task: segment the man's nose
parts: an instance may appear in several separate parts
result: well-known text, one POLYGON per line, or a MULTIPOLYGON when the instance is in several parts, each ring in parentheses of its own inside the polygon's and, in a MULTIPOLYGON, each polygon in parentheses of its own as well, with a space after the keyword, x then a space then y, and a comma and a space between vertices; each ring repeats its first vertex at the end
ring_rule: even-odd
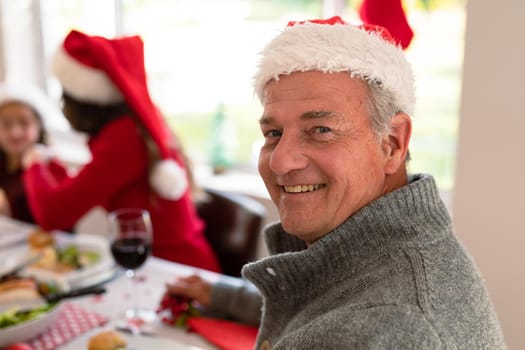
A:
POLYGON ((303 143, 299 137, 292 135, 287 135, 283 134, 280 139, 275 148, 274 148, 270 157, 270 168, 275 174, 282 175, 294 170, 304 169, 308 164, 308 158, 306 154, 306 149, 303 143))

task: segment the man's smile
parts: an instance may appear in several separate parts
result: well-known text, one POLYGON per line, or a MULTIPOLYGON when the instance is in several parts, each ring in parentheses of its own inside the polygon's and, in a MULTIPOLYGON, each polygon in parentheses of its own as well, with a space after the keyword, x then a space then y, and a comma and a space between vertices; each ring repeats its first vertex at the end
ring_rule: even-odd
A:
POLYGON ((295 193, 312 192, 317 190, 326 186, 326 184, 303 184, 303 185, 283 186, 282 187, 286 193, 295 193))

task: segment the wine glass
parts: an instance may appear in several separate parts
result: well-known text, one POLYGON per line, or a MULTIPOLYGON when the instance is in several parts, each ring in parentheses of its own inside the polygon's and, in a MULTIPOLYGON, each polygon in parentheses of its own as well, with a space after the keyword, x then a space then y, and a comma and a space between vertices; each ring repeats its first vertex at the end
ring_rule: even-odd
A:
POLYGON ((131 298, 132 306, 125 311, 124 321, 127 327, 131 329, 136 334, 140 333, 140 328, 143 324, 151 322, 155 317, 155 311, 143 309, 137 307, 137 303, 136 292, 137 288, 135 276, 136 269, 143 265, 150 253, 152 241, 152 226, 150 216, 148 211, 143 209, 125 208, 108 213, 108 217, 111 246, 111 252, 117 264, 126 269, 126 274, 131 284, 130 289, 132 294, 131 298))

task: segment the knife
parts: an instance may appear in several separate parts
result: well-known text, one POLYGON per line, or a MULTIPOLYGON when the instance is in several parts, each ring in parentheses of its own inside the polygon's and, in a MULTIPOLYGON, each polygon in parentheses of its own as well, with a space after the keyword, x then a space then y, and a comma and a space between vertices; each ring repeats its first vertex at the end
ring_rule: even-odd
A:
POLYGON ((96 286, 94 287, 90 287, 75 289, 64 292, 50 293, 51 294, 40 293, 31 298, 23 299, 16 299, 5 302, 0 302, 0 314, 11 310, 15 310, 18 312, 23 312, 45 306, 51 303, 55 303, 65 299, 95 294, 96 295, 102 294, 106 292, 106 288, 102 286, 96 286))
POLYGON ((45 299, 47 303, 53 303, 65 299, 73 298, 81 296, 90 295, 98 295, 102 294, 106 292, 106 288, 102 286, 96 286, 92 287, 89 287, 74 289, 66 292, 62 292, 40 295, 45 299))

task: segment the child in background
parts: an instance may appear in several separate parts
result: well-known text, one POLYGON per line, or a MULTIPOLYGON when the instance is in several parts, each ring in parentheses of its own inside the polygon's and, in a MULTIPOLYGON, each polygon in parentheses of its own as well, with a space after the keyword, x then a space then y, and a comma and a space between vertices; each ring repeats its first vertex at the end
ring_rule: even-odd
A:
MULTIPOLYGON (((35 222, 27 203, 26 192, 22 179, 23 170, 22 165, 23 153, 36 144, 43 144, 47 142, 47 135, 44 120, 55 119, 64 119, 59 110, 43 92, 33 86, 18 86, 6 84, 0 84, 0 215, 10 216, 15 219, 31 223, 35 222)), ((63 173, 63 168, 59 167, 54 170, 63 173)))

